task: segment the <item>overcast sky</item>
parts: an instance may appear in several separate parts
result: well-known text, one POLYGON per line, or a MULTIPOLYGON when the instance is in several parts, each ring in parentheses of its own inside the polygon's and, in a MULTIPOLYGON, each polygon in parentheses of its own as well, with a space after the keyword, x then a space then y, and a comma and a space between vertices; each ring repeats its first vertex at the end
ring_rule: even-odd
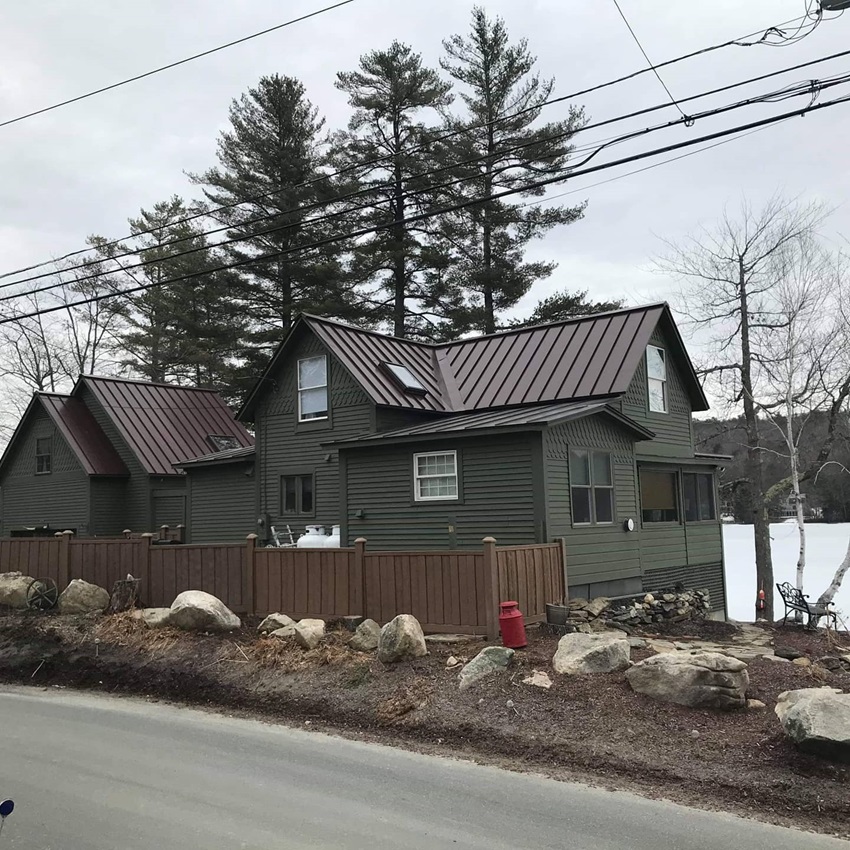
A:
MULTIPOLYGON (((175 193, 193 196, 184 174, 214 164, 217 134, 226 126, 228 103, 265 74, 282 73, 299 77, 332 129, 344 125, 350 113, 343 94, 334 88, 335 72, 354 68, 361 54, 399 39, 410 44, 436 66, 444 37, 467 30, 472 3, 459 0, 358 0, 346 7, 77 104, 0 129, 0 272, 82 247, 87 234, 125 235, 127 217, 175 193)), ((650 272, 649 264, 663 237, 674 239, 713 219, 744 195, 758 205, 776 191, 826 200, 838 207, 828 227, 832 238, 850 230, 848 149, 850 106, 837 106, 649 171, 598 186, 590 185, 658 160, 580 178, 551 192, 573 191, 568 201, 590 200, 584 221, 555 231, 533 248, 533 255, 560 263, 552 278, 537 287, 521 309, 558 288, 588 289, 594 298, 623 297, 632 304, 669 297, 674 283, 650 272)), ((144 3, 110 0, 37 0, 0 5, 0 121, 4 120, 318 9, 330 0, 239 0, 148 0, 144 3)), ((556 78, 555 95, 564 95, 642 68, 645 63, 611 0, 489 0, 485 8, 504 17, 512 38, 527 37, 541 74, 556 78)), ((651 58, 658 62, 802 15, 806 0, 621 0, 621 5, 651 58)), ((680 97, 840 51, 850 44, 850 14, 822 26, 803 42, 785 48, 731 47, 675 65, 661 73, 674 95, 680 97)), ((576 100, 594 121, 663 102, 666 96, 655 77, 650 74, 576 100)), ((619 146, 600 157, 611 159, 791 109, 805 102, 797 100, 778 105, 758 106, 619 146)), ((849 58, 745 89, 747 95, 848 70, 849 58)), ((585 134, 581 143, 676 116, 673 107, 657 116, 585 134)), ((545 110, 551 121, 567 114, 563 103, 545 110)), ((734 93, 699 103, 704 108, 738 98, 734 93)), ((849 92, 846 86, 823 95, 823 100, 849 92)))

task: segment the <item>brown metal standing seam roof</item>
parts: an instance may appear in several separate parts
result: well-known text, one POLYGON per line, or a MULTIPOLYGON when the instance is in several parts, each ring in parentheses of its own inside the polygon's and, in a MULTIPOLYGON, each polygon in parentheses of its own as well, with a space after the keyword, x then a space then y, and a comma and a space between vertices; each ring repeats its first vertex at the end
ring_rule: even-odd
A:
POLYGON ((212 447, 208 439, 210 435, 234 436, 243 447, 253 446, 253 439, 219 395, 215 391, 120 379, 82 376, 74 392, 83 384, 93 393, 147 472, 152 475, 176 475, 173 463, 208 455, 212 447))
POLYGON ((38 398, 60 433, 68 443, 88 475, 125 476, 129 474, 127 468, 99 425, 90 412, 81 401, 70 396, 43 393, 39 393, 38 398))

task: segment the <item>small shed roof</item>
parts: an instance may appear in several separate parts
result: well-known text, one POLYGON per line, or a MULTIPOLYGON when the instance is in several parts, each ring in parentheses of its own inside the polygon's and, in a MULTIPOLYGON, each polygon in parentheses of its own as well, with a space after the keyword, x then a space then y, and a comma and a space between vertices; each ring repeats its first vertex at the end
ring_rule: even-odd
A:
POLYGON ((83 384, 92 392, 149 475, 175 475, 175 463, 209 454, 212 447, 210 436, 234 437, 242 447, 253 447, 253 438, 243 425, 235 419, 231 410, 217 393, 211 390, 96 376, 81 376, 72 394, 76 396, 83 384))
POLYGON ((215 465, 248 460, 252 460, 257 453, 254 445, 246 447, 225 450, 208 454, 203 456, 174 463, 175 468, 195 467, 215 465))
POLYGON ((497 433, 508 431, 529 431, 578 419, 595 414, 602 414, 610 417, 631 431, 639 441, 653 439, 654 434, 604 402, 568 402, 562 403, 468 413, 439 419, 387 432, 362 436, 328 443, 343 448, 354 448, 376 443, 409 442, 425 438, 446 437, 482 432, 497 433))

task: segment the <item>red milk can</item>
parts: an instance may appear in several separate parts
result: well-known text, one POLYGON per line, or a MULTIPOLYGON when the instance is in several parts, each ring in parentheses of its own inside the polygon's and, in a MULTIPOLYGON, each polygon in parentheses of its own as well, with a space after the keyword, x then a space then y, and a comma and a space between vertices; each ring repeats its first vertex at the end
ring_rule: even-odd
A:
POLYGON ((516 601, 505 601, 500 603, 501 611, 499 617, 499 622, 503 645, 509 648, 523 648, 527 646, 527 641, 523 617, 516 601))

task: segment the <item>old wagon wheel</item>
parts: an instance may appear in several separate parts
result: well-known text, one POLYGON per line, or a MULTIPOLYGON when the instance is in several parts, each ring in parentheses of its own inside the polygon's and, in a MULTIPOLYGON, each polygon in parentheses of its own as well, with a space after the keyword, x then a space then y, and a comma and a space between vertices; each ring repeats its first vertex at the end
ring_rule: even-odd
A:
POLYGON ((55 607, 58 601, 59 594, 56 582, 50 578, 36 578, 29 584, 26 595, 28 608, 35 610, 49 610, 55 607))

